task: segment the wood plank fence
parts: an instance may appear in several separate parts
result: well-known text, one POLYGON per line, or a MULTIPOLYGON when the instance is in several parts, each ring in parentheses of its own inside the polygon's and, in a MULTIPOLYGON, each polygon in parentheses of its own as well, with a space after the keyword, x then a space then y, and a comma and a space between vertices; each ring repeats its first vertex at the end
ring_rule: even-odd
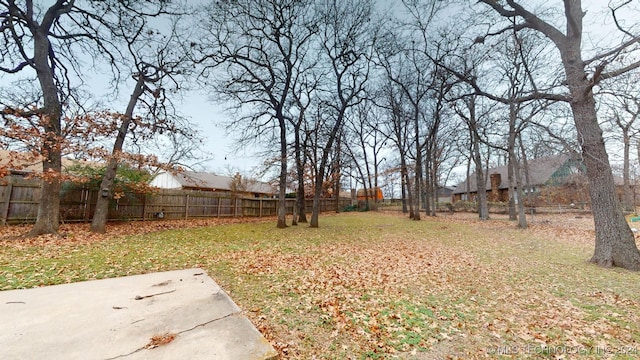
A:
MULTIPOLYGON (((158 190, 150 193, 125 192, 124 196, 110 201, 108 219, 112 221, 148 220, 161 218, 168 219, 181 219, 211 217, 261 217, 277 215, 277 199, 237 197, 229 193, 185 190, 158 190)), ((32 223, 36 219, 41 190, 39 181, 11 178, 4 183, 0 183, 0 225, 24 223, 32 223)), ((87 222, 91 221, 95 208, 99 190, 76 184, 64 184, 61 191, 60 214, 62 222, 87 222)), ((336 199, 321 199, 320 212, 336 211, 336 199)), ((287 214, 293 214, 295 199, 287 199, 287 214)), ((351 204, 351 199, 339 198, 339 210, 351 204)), ((311 210, 313 200, 307 200, 307 211, 311 210)))

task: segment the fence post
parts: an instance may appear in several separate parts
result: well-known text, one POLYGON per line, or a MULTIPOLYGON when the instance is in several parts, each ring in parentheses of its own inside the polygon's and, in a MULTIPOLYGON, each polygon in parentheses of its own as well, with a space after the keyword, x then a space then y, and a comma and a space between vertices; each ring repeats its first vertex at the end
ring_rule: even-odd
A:
POLYGON ((185 214, 184 218, 187 219, 188 219, 189 207, 189 194, 186 194, 185 207, 185 214))
POLYGON ((238 199, 234 196, 233 198, 232 196, 233 202, 233 217, 237 217, 238 203, 238 199))
POLYGON ((84 223, 88 223, 90 215, 90 209, 91 205, 90 200, 90 191, 86 185, 83 185, 82 190, 82 194, 81 199, 82 205, 84 212, 83 216, 84 220, 84 223))
POLYGON ((142 217, 142 221, 145 221, 147 216, 147 202, 148 194, 145 193, 144 196, 143 200, 142 217))
POLYGON ((11 179, 9 179, 7 184, 5 188, 5 195, 3 200, 2 217, 1 225, 6 225, 7 217, 8 219, 8 213, 10 205, 11 197, 12 196, 13 184, 11 179))
POLYGON ((259 212, 258 217, 262 217, 263 201, 261 197, 259 200, 259 212))
POLYGON ((217 215, 218 219, 220 217, 221 205, 221 197, 219 197, 217 198, 218 202, 217 211, 217 215))

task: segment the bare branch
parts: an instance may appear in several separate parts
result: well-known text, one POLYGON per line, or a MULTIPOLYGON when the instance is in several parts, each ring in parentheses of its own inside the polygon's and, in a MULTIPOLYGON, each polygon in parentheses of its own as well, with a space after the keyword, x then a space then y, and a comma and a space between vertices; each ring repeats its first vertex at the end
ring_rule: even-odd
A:
POLYGON ((588 60, 584 61, 584 64, 587 65, 605 58, 618 56, 622 51, 626 49, 635 44, 640 43, 640 36, 637 36, 626 42, 606 52, 599 54, 588 60))
POLYGON ((500 15, 505 18, 510 18, 515 16, 519 16, 525 20, 525 23, 521 24, 522 28, 529 28, 537 30, 541 32, 555 43, 559 44, 567 37, 552 25, 544 21, 534 14, 530 12, 513 0, 506 0, 506 2, 512 9, 511 11, 498 3, 500 2, 493 0, 479 0, 479 2, 486 4, 493 8, 500 15))
POLYGON ((617 76, 621 75, 638 68, 640 67, 640 61, 638 61, 616 70, 605 73, 602 73, 599 77, 595 79, 596 83, 602 80, 613 78, 617 76))
POLYGON ((620 9, 632 2, 632 0, 628 0, 623 3, 613 8, 610 2, 609 6, 614 22, 617 28, 622 32, 632 38, 638 37, 634 35, 629 32, 622 27, 618 20, 618 18, 616 12, 620 9))

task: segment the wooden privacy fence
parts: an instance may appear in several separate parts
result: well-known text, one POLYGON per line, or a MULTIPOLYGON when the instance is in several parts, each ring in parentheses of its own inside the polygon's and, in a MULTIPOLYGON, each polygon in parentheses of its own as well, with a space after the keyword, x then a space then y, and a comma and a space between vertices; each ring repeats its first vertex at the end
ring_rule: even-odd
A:
MULTIPOLYGON (((111 199, 108 218, 113 221, 146 220, 162 218, 167 219, 181 219, 211 217, 260 217, 277 215, 277 199, 236 197, 229 193, 181 190, 160 190, 148 193, 125 192, 123 196, 117 199, 111 199)), ((41 191, 39 180, 11 179, 4 183, 0 183, 0 225, 35 222, 41 191)), ((65 222, 87 222, 91 221, 99 194, 97 189, 91 189, 83 185, 65 184, 61 191, 60 212, 61 220, 65 222)), ((321 199, 320 212, 336 210, 336 199, 321 199)), ((351 199, 340 197, 338 209, 341 209, 351 204, 351 199)), ((293 214, 295 199, 287 199, 287 214, 293 214)), ((311 210, 313 200, 307 200, 307 211, 311 210)))

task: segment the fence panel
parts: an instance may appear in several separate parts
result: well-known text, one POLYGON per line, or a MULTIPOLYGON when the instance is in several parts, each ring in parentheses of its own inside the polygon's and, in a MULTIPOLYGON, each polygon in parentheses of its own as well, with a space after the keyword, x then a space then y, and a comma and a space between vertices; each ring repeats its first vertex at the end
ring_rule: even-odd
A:
MULTIPOLYGON (((149 193, 140 193, 126 192, 115 199, 110 199, 108 218, 113 221, 164 219, 178 219, 212 217, 237 217, 241 216, 254 217, 277 216, 278 199, 232 197, 230 194, 202 191, 174 190, 159 190, 149 193)), ((0 183, 0 225, 10 224, 35 222, 40 196, 40 181, 35 179, 31 180, 9 178, 5 183, 0 183)), ((63 184, 61 191, 60 213, 62 222, 90 221, 94 213, 99 191, 83 185, 63 184)), ((334 211, 336 207, 335 199, 320 199, 320 211, 334 211)), ((286 215, 292 215, 295 199, 286 199, 286 215)), ((350 199, 340 199, 340 209, 350 204, 350 199)), ((313 200, 306 200, 307 212, 311 212, 313 200)))
POLYGON ((13 178, 1 185, 2 189, 1 194, 2 204, 0 208, 3 212, 1 216, 2 224, 11 223, 33 222, 36 218, 40 195, 40 183, 36 180, 17 179, 13 178))

